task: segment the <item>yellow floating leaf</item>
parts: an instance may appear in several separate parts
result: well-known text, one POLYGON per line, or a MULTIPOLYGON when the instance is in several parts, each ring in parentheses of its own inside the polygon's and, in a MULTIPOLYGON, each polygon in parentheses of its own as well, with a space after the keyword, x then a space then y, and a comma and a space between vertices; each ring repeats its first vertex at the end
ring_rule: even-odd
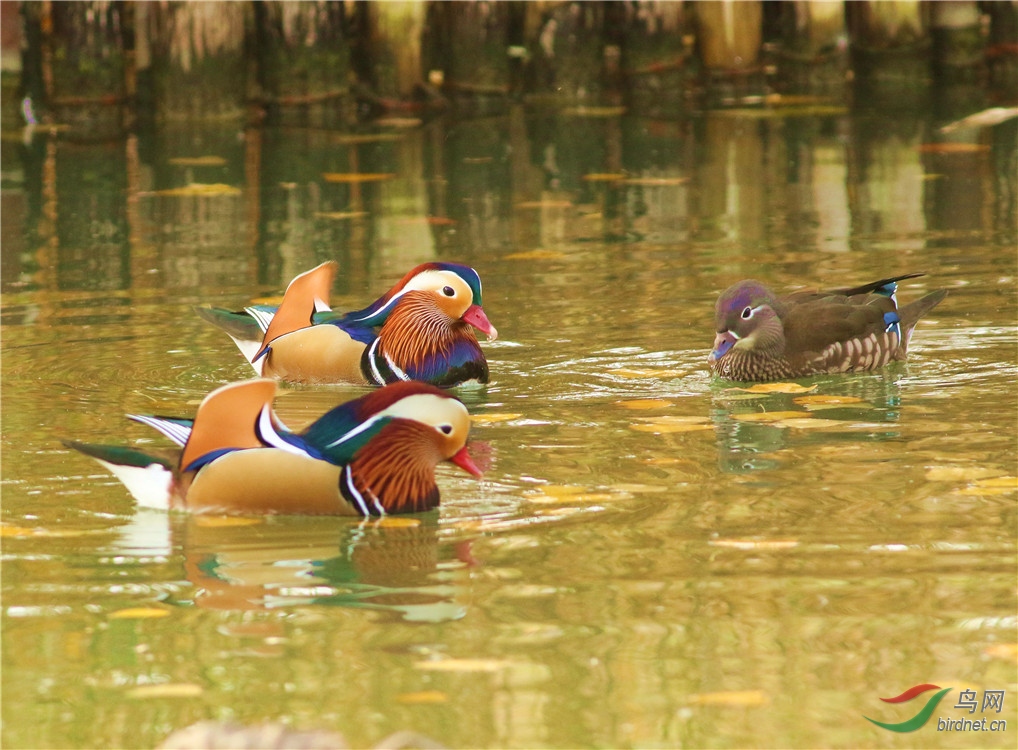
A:
POLYGON ((147 607, 138 607, 136 608, 130 608, 114 611, 107 616, 111 619, 149 619, 166 617, 170 615, 171 611, 165 608, 147 607))
POLYGON ((984 649, 985 654, 993 658, 998 658, 1012 660, 1018 658, 1018 643, 1010 643, 1008 644, 994 644, 984 649))
POLYGON ((731 691, 694 694, 688 695, 685 702, 696 705, 758 706, 765 705, 770 701, 766 692, 759 690, 748 690, 746 691, 731 691))
POLYGON ((1018 488, 1012 487, 980 487, 969 487, 955 490, 955 493, 967 496, 980 496, 980 497, 1005 495, 1014 491, 1018 488))
POLYGON ((1018 116, 1018 107, 993 107, 951 123, 940 128, 941 132, 951 132, 960 128, 992 126, 1018 116))
POLYGON ((809 429, 838 428, 851 426, 850 424, 843 421, 827 419, 812 418, 809 414, 802 414, 795 418, 783 419, 775 423, 778 426, 786 428, 809 429))
POLYGON ((1018 488, 1018 477, 1010 476, 1003 476, 1001 477, 997 477, 977 480, 976 485, 983 487, 997 487, 1018 488))
POLYGON ((39 528, 31 529, 23 527, 11 526, 0 526, 0 537, 30 537, 63 538, 72 538, 86 535, 94 532, 82 529, 65 529, 51 530, 43 528, 39 528))
POLYGON ((214 528, 246 526, 262 524, 263 520, 259 518, 228 516, 208 516, 198 515, 193 518, 195 526, 206 528, 214 528))
POLYGON ((428 671, 451 672, 495 672, 513 666, 514 662, 508 660, 490 659, 449 658, 432 660, 418 661, 413 666, 418 669, 428 671))
POLYGON ((170 165, 185 166, 224 166, 227 162, 223 157, 211 156, 191 157, 178 157, 169 159, 170 165))
POLYGON ((603 182, 620 181, 624 179, 626 175, 623 173, 591 173, 583 175, 582 179, 593 182, 603 182))
POLYGON ((5 525, 0 525, 0 537, 20 537, 36 535, 37 531, 29 528, 5 525))
POLYGON ((951 154, 965 154, 989 151, 989 145, 970 143, 966 143, 944 142, 945 143, 933 143, 921 144, 917 149, 922 153, 951 154))
POLYGON ((618 401, 614 403, 619 406, 633 410, 648 410, 667 407, 672 405, 672 402, 662 399, 632 399, 634 400, 618 401))
POLYGON ((680 185, 688 182, 688 177, 661 177, 657 178, 651 177, 636 177, 623 180, 625 185, 654 187, 659 186, 671 186, 680 185))
POLYGON ((542 249, 535 249, 535 250, 513 253, 505 256, 506 259, 523 260, 546 260, 567 258, 566 254, 562 252, 542 249))
POLYGON ((610 493, 584 493, 580 493, 567 495, 527 495, 526 498, 528 502, 535 504, 544 504, 542 505, 577 502, 578 503, 598 503, 616 500, 618 496, 610 493))
POLYGON ((399 140, 404 136, 394 133, 375 133, 371 134, 342 134, 333 136, 332 142, 343 145, 351 145, 393 141, 399 140))
POLYGON ((740 539, 718 539, 707 542, 711 546, 751 551, 752 550, 774 550, 789 549, 798 546, 799 542, 795 540, 762 540, 740 539))
POLYGON ((533 201, 525 201, 516 204, 516 208, 525 209, 562 208, 568 208, 573 206, 573 202, 566 200, 552 200, 533 201))
POLYGON ((475 424, 485 424, 503 422, 519 418, 523 415, 519 413, 494 413, 488 413, 471 415, 471 422, 475 424))
POLYGON ((625 378, 634 379, 668 377, 672 378, 686 376, 686 371, 670 369, 654 369, 621 368, 608 371, 611 375, 625 378))
POLYGON ((448 701, 448 695, 442 691, 434 690, 429 691, 421 691, 404 693, 397 695, 397 701, 406 704, 420 704, 443 703, 448 701))
POLYGON ((581 117, 599 118, 602 117, 614 117, 622 115, 626 112, 626 108, 619 106, 579 106, 566 108, 562 110, 562 115, 581 117))
POLYGON ((837 406, 847 404, 851 404, 864 403, 863 399, 851 396, 812 395, 794 398, 793 402, 801 405, 810 406, 837 406))
POLYGON ((345 220, 358 218, 362 218, 368 216, 368 212, 362 211, 348 211, 342 212, 338 211, 336 212, 315 212, 314 215, 317 218, 336 220, 345 220))
POLYGON ((817 384, 810 386, 803 386, 799 384, 787 382, 776 382, 772 383, 759 383, 747 388, 737 388, 728 389, 752 393, 778 393, 787 394, 806 393, 814 390, 818 387, 817 384))
POLYGON ((155 191, 154 195, 176 197, 195 197, 234 196, 242 194, 240 188, 220 183, 212 184, 191 183, 189 185, 180 187, 155 191))
POLYGON ((585 491, 584 488, 573 485, 545 485, 538 489, 524 494, 554 496, 559 497, 579 494, 585 491))
POLYGON ((985 479, 979 479, 975 481, 975 486, 963 488, 955 491, 959 494, 970 496, 994 496, 1007 494, 1018 490, 1018 477, 1005 476, 985 479))
POLYGON ((402 128, 407 129, 419 126, 423 123, 420 118, 404 117, 398 117, 394 116, 390 117, 379 118, 375 120, 375 124, 385 127, 402 128))
POLYGON ((657 434, 666 434, 712 430, 714 425, 708 424, 686 423, 660 422, 650 422, 645 424, 638 424, 630 425, 630 429, 635 431, 646 432, 657 434))
POLYGON ((733 414, 732 417, 738 421, 759 422, 772 422, 792 419, 805 418, 809 418, 808 412, 790 411, 776 411, 774 412, 756 412, 741 414, 733 414))
POLYGON ((929 481, 945 481, 952 482, 977 480, 996 474, 998 470, 983 467, 969 466, 931 466, 926 469, 925 478, 929 481))
POLYGON ((175 697, 196 697, 202 695, 203 689, 200 685, 189 683, 168 683, 164 684, 140 686, 127 691, 126 696, 141 699, 175 697))
POLYGON ((325 181, 335 183, 352 183, 373 182, 382 181, 394 178, 396 175, 392 173, 323 173, 322 176, 325 181))
POLYGON ((421 525, 421 520, 414 518, 405 518, 389 516, 385 516, 374 522, 374 526, 385 528, 413 528, 421 525))

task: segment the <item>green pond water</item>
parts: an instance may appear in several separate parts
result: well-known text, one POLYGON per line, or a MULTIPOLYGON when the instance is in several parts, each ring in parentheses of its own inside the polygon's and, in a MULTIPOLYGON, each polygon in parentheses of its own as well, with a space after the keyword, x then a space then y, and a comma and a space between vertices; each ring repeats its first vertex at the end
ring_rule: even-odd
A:
MULTIPOLYGON (((942 135, 943 117, 903 112, 722 111, 674 122, 515 110, 503 117, 350 133, 289 129, 190 129, 103 143, 3 134, 2 346, 2 743, 9 748, 153 748, 175 730, 207 718, 335 731, 360 748, 407 728, 450 747, 1015 747, 1018 742, 1016 539, 1018 532, 1018 306, 1016 122, 942 135), (163 438, 122 416, 136 412, 189 416, 208 390, 252 374, 230 340, 193 314, 195 304, 235 307, 279 295, 291 277, 329 258, 341 263, 332 304, 341 310, 368 303, 420 261, 443 259, 469 263, 483 276, 485 309, 501 336, 486 346, 493 382, 457 392, 476 418, 470 450, 486 473, 480 482, 448 465, 440 467, 441 509, 412 519, 194 518, 138 510, 126 490, 97 464, 62 447, 61 439, 156 447, 163 438), (917 328, 910 360, 876 373, 797 380, 802 392, 753 393, 712 378, 706 368, 715 298, 728 284, 752 276, 783 290, 806 285, 848 286, 915 270, 928 274, 900 285, 903 303, 939 287, 950 294, 917 328), (952 688, 920 730, 899 734, 866 721, 905 722, 934 694, 895 704, 882 702, 924 682, 952 688), (986 718, 987 731, 940 731, 939 719, 986 718), (1001 711, 982 705, 986 691, 1005 691, 1001 711), (974 712, 958 704, 965 689, 977 694, 974 712)), ((297 428, 364 387, 283 387, 276 411, 297 428)))

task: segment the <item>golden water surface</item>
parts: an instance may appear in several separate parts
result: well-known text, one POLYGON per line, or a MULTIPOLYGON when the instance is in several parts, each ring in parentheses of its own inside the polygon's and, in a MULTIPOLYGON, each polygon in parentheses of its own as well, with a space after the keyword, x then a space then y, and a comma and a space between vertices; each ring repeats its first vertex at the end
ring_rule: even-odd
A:
MULTIPOLYGON (((100 144, 42 137, 4 142, 2 352, 3 746, 153 748, 173 731, 206 718, 337 731, 358 748, 406 728, 450 747, 1015 747, 1018 734, 1016 660, 1016 526, 1018 411, 1015 122, 952 134, 949 149, 933 115, 728 111, 671 123, 624 117, 530 116, 515 110, 505 117, 352 134, 304 130, 188 131, 100 144), (278 296, 292 276, 332 257, 341 262, 333 304, 345 310, 376 298, 416 263, 438 258, 473 264, 484 280, 484 307, 501 337, 487 346, 492 384, 458 391, 475 417, 470 451, 486 473, 480 482, 446 465, 438 470, 443 502, 438 513, 393 519, 193 518, 138 510, 126 490, 99 465, 62 447, 61 439, 155 447, 165 442, 124 413, 190 416, 208 390, 252 374, 230 341, 192 313, 197 304, 233 307, 278 296), (807 379, 766 392, 711 378, 706 368, 718 292, 749 276, 784 290, 806 285, 847 286, 916 270, 928 274, 900 285, 903 303, 939 287, 950 294, 916 329, 911 359, 878 373, 807 379), (898 704, 881 702, 923 682, 952 688, 925 726, 909 734, 878 728, 914 717, 932 693, 898 704), (939 718, 1006 719, 1004 731, 937 731, 939 718), (981 705, 985 691, 1006 690, 1001 713, 981 705), (979 697, 973 713, 955 705, 966 688, 979 697)), ((296 428, 364 388, 284 387, 276 411, 296 428)))

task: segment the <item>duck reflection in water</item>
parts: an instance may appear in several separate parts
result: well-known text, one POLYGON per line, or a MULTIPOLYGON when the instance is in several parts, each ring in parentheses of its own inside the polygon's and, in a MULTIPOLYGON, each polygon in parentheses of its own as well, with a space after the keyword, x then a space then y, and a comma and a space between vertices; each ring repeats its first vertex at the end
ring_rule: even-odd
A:
POLYGON ((459 619, 466 614, 465 593, 460 583, 469 567, 476 564, 471 553, 471 540, 440 541, 437 514, 354 522, 336 518, 254 518, 172 515, 142 508, 121 528, 114 546, 115 554, 151 560, 182 558, 187 588, 174 597, 178 603, 222 611, 263 611, 292 606, 321 605, 371 609, 406 621, 437 622, 459 619))
POLYGON ((193 586, 193 603, 201 608, 223 610, 270 610, 276 608, 321 605, 369 609, 408 621, 437 622, 459 619, 467 612, 457 572, 472 563, 468 541, 439 543, 437 518, 363 520, 357 523, 330 519, 286 519, 286 524, 255 519, 192 517, 180 520, 186 578, 193 586))
POLYGON ((816 377, 806 380, 743 387, 716 387, 711 414, 718 446, 718 467, 725 473, 742 474, 779 468, 785 461, 794 460, 794 455, 782 452, 804 443, 821 441, 825 443, 896 440, 902 438, 897 423, 901 416, 900 379, 906 364, 895 363, 880 373, 816 377))

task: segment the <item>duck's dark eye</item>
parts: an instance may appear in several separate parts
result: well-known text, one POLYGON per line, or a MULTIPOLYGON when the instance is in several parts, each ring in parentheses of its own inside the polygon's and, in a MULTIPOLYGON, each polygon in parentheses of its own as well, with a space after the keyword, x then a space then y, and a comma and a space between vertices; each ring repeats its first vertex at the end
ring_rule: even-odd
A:
POLYGON ((753 315, 753 308, 746 306, 748 307, 744 308, 741 314, 741 318, 746 320, 750 319, 753 315))
POLYGON ((450 286, 445 286, 442 290, 443 294, 448 297, 452 297, 455 296, 455 290, 450 286))
POLYGON ((438 428, 443 434, 449 435, 452 433, 453 429, 452 425, 448 424, 443 424, 438 426, 438 428))

